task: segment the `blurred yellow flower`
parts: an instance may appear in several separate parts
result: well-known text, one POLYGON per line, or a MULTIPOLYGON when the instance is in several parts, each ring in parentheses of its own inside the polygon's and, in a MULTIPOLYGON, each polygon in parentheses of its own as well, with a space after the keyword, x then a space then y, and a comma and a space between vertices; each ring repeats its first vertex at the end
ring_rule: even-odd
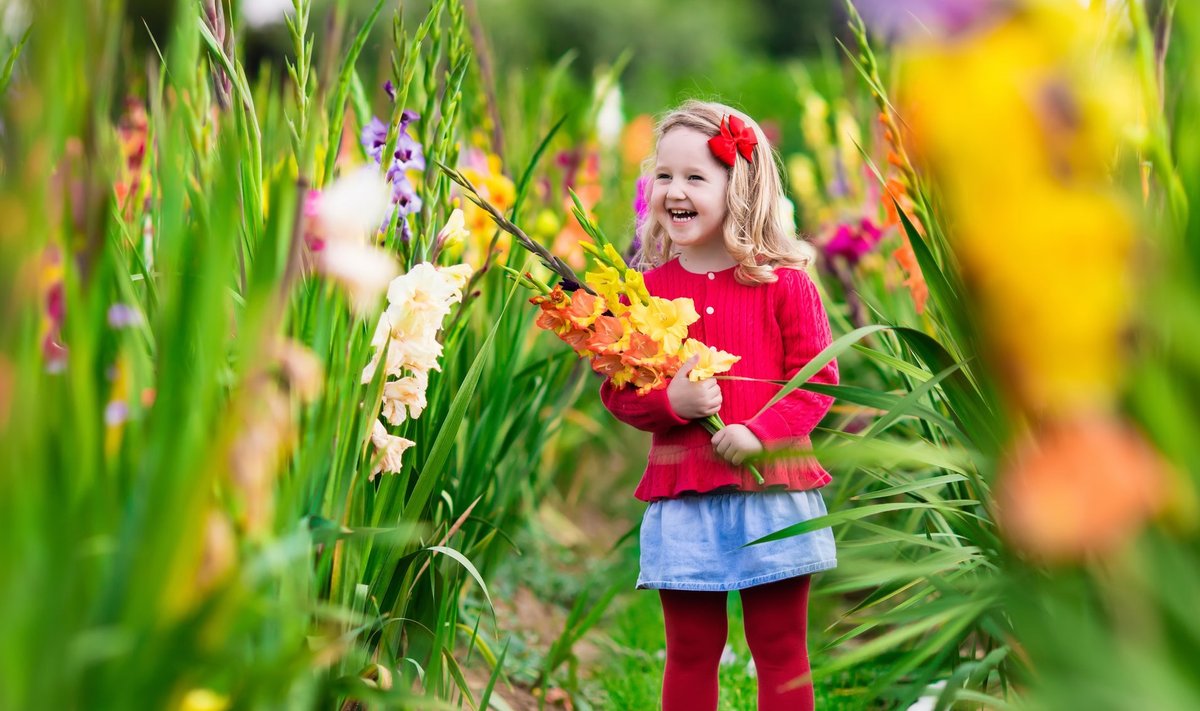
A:
POLYGON ((178 707, 179 711, 225 711, 231 703, 228 698, 209 689, 192 689, 185 694, 178 707))
MULTIPOLYGON (((467 155, 467 165, 459 170, 475 187, 481 196, 504 214, 515 202, 515 187, 512 181, 503 174, 499 157, 493 154, 487 154, 473 148, 467 155)), ((511 239, 507 232, 497 229, 488 213, 468 200, 463 207, 465 225, 470 237, 465 255, 469 264, 476 269, 480 269, 488 257, 488 250, 494 235, 500 233, 495 247, 499 257, 507 253, 511 244, 511 239)))
POLYGON ((953 225, 949 232, 976 304, 993 360, 1023 409, 1040 417, 1060 417, 1078 410, 1102 407, 1114 399, 1121 375, 1122 338, 1132 294, 1130 269, 1135 225, 1127 203, 1110 185, 1109 168, 1126 126, 1137 121, 1138 91, 1126 60, 1106 41, 1101 17, 1074 4, 1030 1, 996 25, 955 43, 920 47, 904 64, 903 116, 913 130, 914 148, 935 176, 953 225))
POLYGON ((548 240, 554 238, 562 228, 562 223, 555 212, 547 208, 543 208, 538 214, 533 225, 533 237, 543 240, 548 240))

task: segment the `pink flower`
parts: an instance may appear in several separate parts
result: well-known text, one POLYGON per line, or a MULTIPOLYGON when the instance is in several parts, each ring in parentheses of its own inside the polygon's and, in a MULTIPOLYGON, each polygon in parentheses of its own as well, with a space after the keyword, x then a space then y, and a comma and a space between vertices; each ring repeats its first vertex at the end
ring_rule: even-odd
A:
POLYGON ((636 229, 639 233, 648 216, 649 210, 651 180, 649 175, 644 175, 638 178, 635 189, 636 196, 634 204, 636 215, 636 229))
POLYGON ((862 218, 857 225, 850 223, 839 224, 833 234, 824 244, 824 251, 827 259, 841 258, 851 266, 855 265, 878 244, 882 236, 882 230, 868 218, 862 218))

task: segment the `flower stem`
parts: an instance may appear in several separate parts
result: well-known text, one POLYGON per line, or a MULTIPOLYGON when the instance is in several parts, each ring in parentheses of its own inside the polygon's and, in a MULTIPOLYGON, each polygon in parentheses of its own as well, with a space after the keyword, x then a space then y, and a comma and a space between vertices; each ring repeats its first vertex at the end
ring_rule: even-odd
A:
MULTIPOLYGON (((701 419, 701 423, 710 433, 714 433, 726 427, 719 415, 714 414, 701 419)), ((751 471, 759 485, 763 485, 765 481, 759 470, 752 464, 748 463, 744 465, 751 471)))

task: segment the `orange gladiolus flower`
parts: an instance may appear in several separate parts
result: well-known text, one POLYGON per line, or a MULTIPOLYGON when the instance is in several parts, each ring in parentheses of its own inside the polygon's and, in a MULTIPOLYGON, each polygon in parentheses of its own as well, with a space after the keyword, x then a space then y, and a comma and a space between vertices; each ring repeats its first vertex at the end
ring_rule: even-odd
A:
POLYGON ((638 331, 633 331, 630 336, 630 344, 623 355, 624 360, 628 365, 635 366, 650 365, 661 362, 665 355, 661 343, 649 336, 638 331))
POLYGON ((1071 421, 1049 425, 1035 440, 1022 445, 1011 465, 1003 473, 997 491, 998 518, 1003 531, 1016 547, 1039 559, 1060 562, 1113 551, 1166 503, 1167 473, 1157 454, 1135 430, 1111 417, 1090 415, 1071 421))
POLYGON ((600 353, 592 358, 591 363, 593 370, 598 373, 607 377, 615 378, 616 375, 627 368, 622 359, 620 353, 600 353))
POLYGON ((650 391, 662 386, 666 383, 666 375, 663 371, 653 367, 640 366, 633 369, 633 375, 630 381, 637 389, 638 395, 644 395, 650 391))
POLYGON ((564 333, 560 334, 560 338, 574 349, 578 355, 585 357, 592 356, 593 352, 588 349, 588 342, 593 334, 592 331, 585 328, 571 328, 564 333))
POLYGON ((570 296, 570 302, 565 311, 566 317, 575 328, 585 329, 591 326, 606 310, 605 300, 581 289, 570 296))
POLYGON ((909 289, 918 314, 923 313, 928 297, 928 288, 912 247, 908 240, 907 235, 902 235, 903 244, 893 252, 893 257, 902 268, 906 274, 904 283, 909 289))
POLYGON ((630 334, 622 320, 613 316, 603 315, 598 317, 593 325, 593 333, 586 346, 591 350, 598 353, 611 353, 618 354, 628 348, 630 343, 630 334))
POLYGON ((571 305, 571 297, 562 290, 561 286, 557 286, 548 294, 539 294, 530 298, 530 303, 537 305, 543 310, 536 321, 537 326, 543 329, 552 331, 561 336, 572 327, 566 315, 566 309, 571 305))

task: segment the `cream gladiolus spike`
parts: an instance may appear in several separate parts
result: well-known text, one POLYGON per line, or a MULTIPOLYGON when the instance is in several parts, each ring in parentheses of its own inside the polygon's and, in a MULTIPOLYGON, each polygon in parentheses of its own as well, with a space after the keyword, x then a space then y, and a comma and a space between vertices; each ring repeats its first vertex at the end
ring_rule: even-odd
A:
MULTIPOLYGON (((462 301, 462 290, 473 272, 469 264, 439 267, 426 263, 415 264, 409 272, 394 279, 388 288, 388 307, 381 316, 372 340, 373 356, 362 375, 362 382, 369 383, 377 373, 385 348, 384 382, 380 405, 382 416, 393 426, 402 425, 406 420, 418 418, 427 406, 426 395, 429 371, 439 370, 443 347, 436 337, 454 304, 462 301)), ((400 471, 402 453, 411 445, 411 441, 390 435, 383 424, 377 421, 371 440, 383 457, 372 473, 400 471)))

